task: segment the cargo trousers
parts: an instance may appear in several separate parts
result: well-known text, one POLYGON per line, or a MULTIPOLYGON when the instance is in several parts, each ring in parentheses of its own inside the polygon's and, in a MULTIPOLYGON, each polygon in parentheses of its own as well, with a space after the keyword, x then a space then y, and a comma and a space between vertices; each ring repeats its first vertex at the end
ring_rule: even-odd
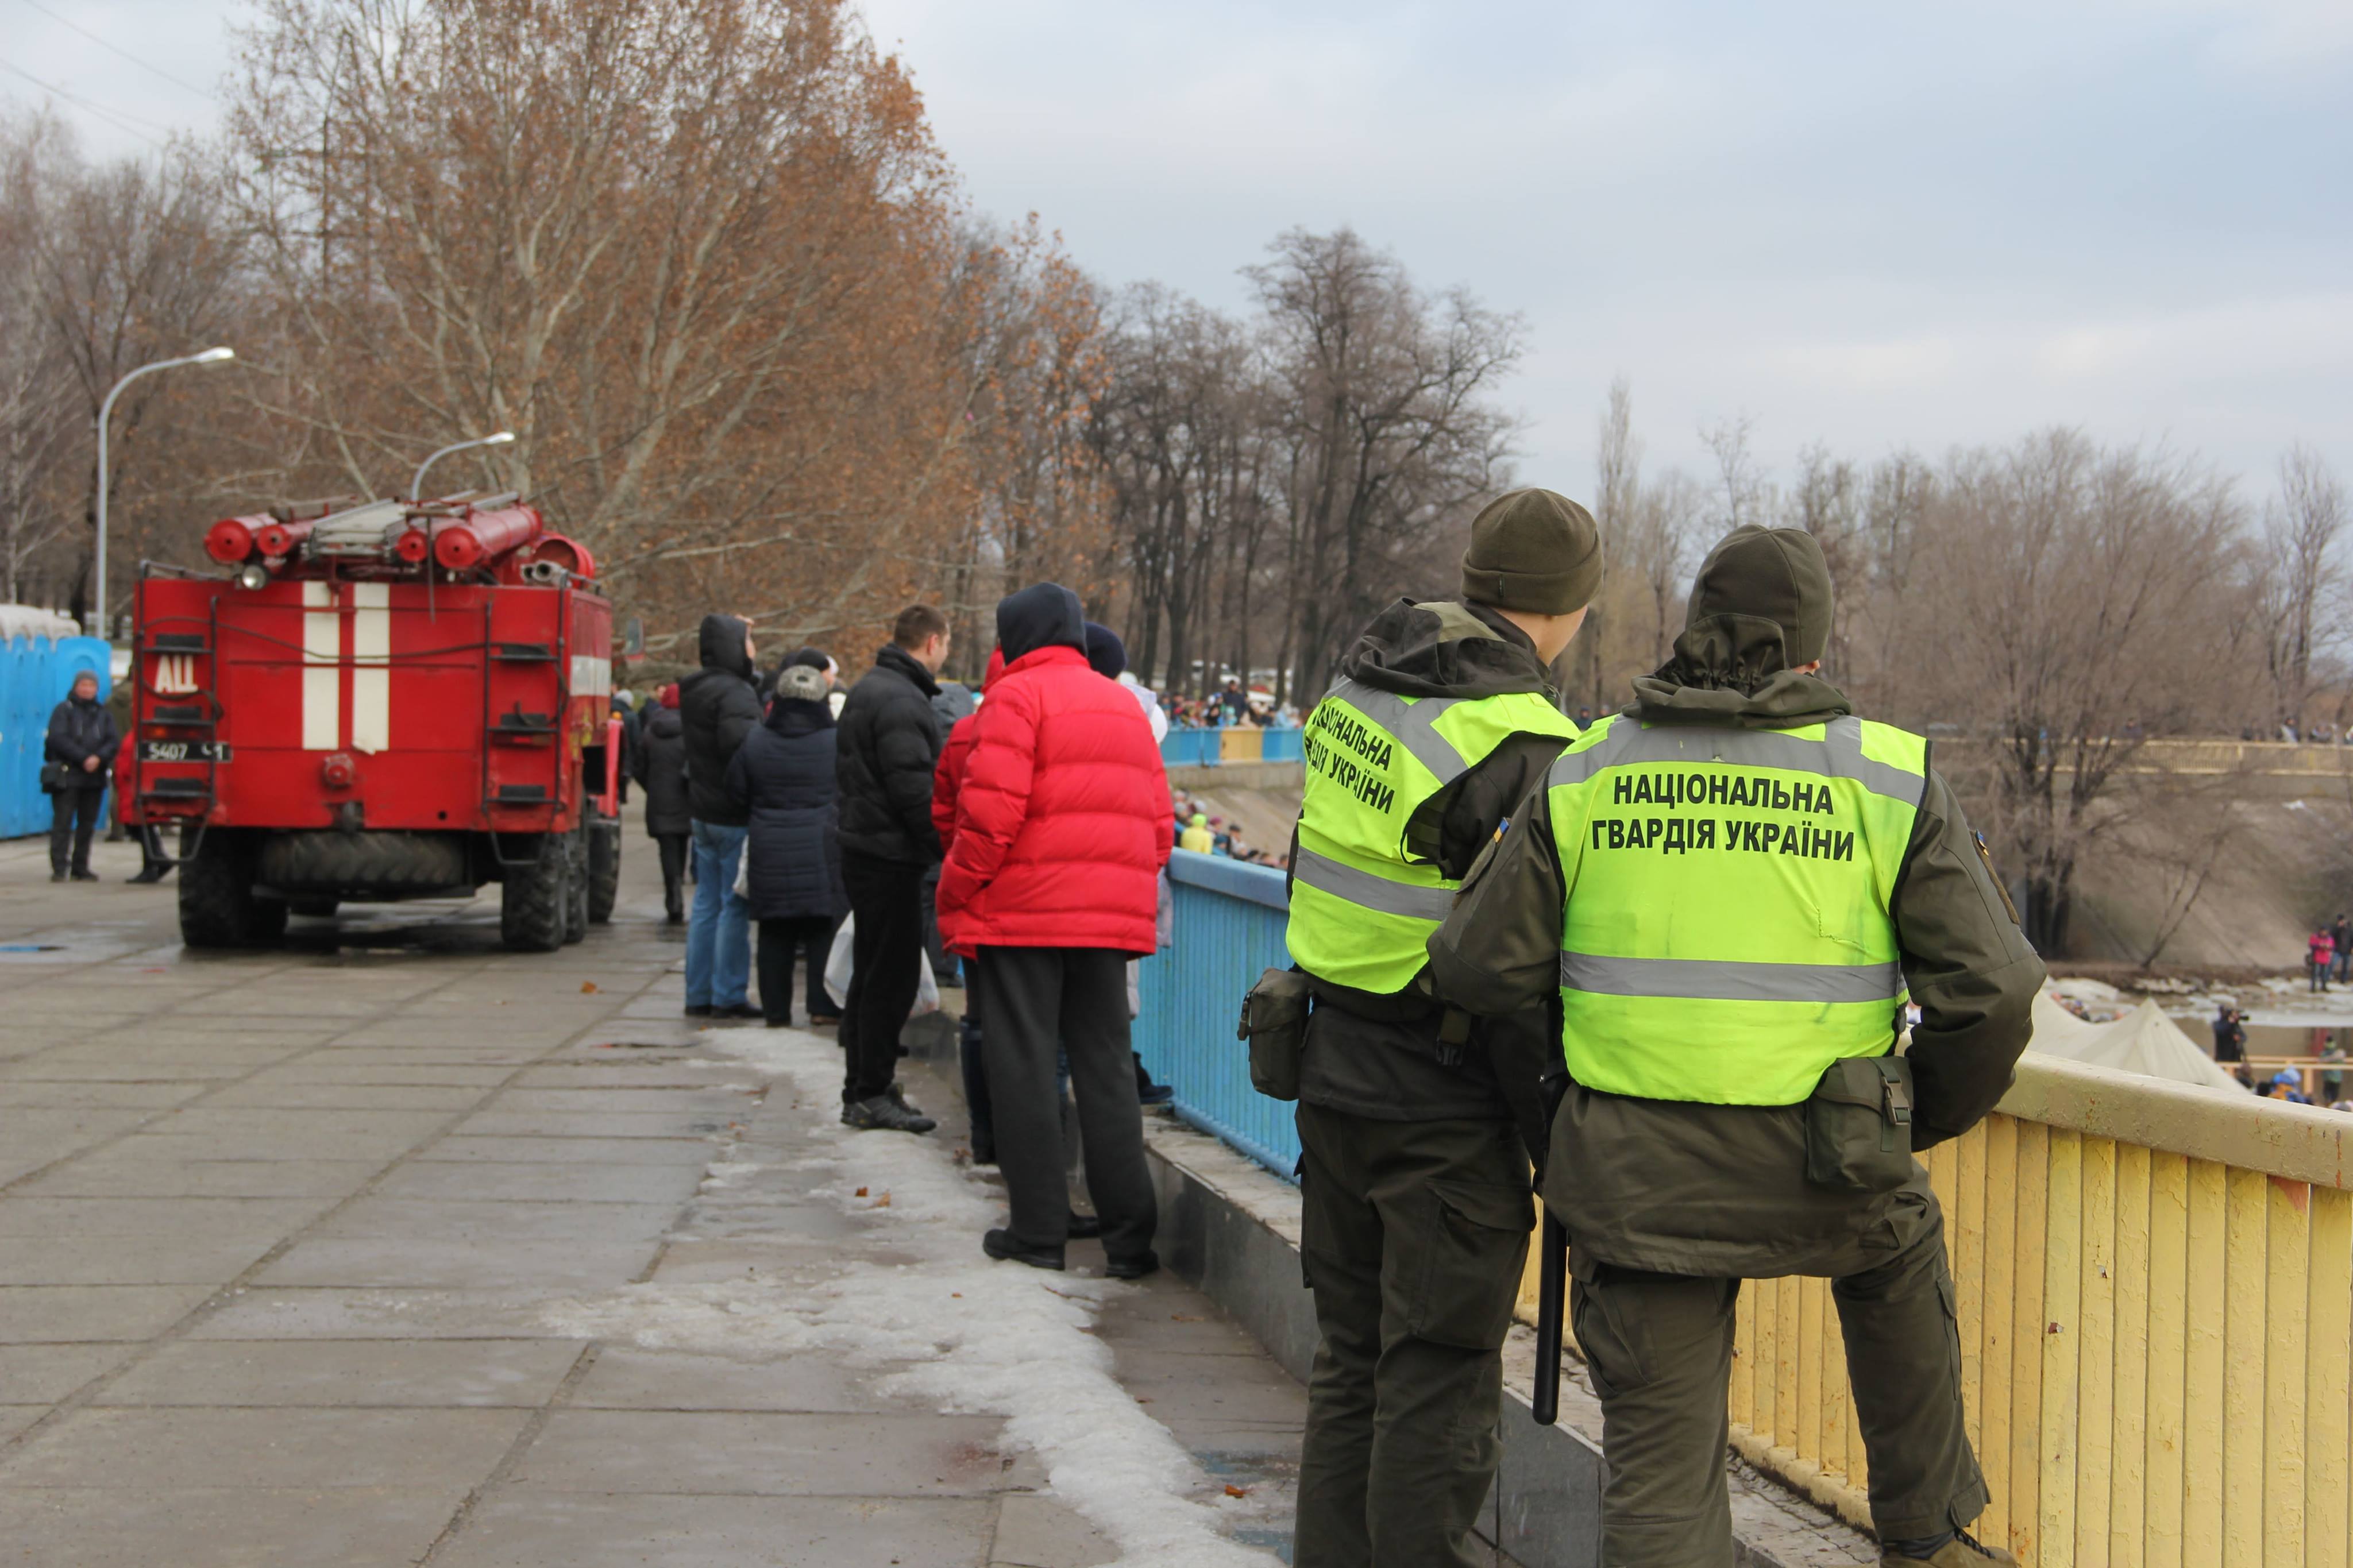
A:
POLYGON ((1311 1373, 1294 1537, 1295 1568, 1470 1568, 1487 1560, 1471 1534, 1499 1464, 1503 1344, 1511 1321, 1534 1216, 1527 1161, 1511 1123, 1489 1121, 1382 1121, 1303 1101, 1296 1113, 1303 1150, 1303 1263, 1321 1334, 1311 1373))
MULTIPOLYGON (((1728 1420, 1726 1403, 1740 1280, 1654 1273, 1576 1259, 1571 1297, 1572 1322, 1604 1412, 1603 1561, 1612 1568, 1728 1568, 1734 1558, 1726 1463, 1728 1420)), ((1873 1525, 1883 1540, 1923 1539, 1964 1527, 1985 1508, 1989 1497, 1965 1429, 1954 1289, 1947 1268, 1941 1216, 1933 1205, 1883 1264, 1831 1281, 1867 1464, 1873 1525)))

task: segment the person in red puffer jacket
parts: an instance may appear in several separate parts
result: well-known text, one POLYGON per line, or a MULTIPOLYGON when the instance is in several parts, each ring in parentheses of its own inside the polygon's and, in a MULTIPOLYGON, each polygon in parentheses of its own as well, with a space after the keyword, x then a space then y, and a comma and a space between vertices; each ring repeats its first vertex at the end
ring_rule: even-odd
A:
POLYGON ((1125 995, 1125 960, 1155 951, 1157 876, 1170 851, 1166 772, 1145 719, 1131 694, 1088 667, 1081 605, 1071 590, 1050 582, 1011 595, 997 607, 1004 670, 974 719, 937 901, 941 935, 954 952, 978 956, 987 1073, 998 1161, 1011 1200, 1011 1224, 984 1237, 987 1255, 1060 1269, 1069 1222, 1056 1089, 1057 1046, 1067 1050, 1087 1167, 1111 1276, 1132 1279, 1153 1272, 1156 1204, 1144 1157, 1125 995))

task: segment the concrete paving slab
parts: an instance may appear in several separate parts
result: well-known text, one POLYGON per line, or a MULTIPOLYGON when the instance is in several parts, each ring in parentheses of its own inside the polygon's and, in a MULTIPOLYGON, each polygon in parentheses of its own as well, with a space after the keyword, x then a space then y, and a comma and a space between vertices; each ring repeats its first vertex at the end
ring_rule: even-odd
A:
POLYGON ((1070 1508, 1052 1497, 1031 1495, 1008 1495, 1003 1499, 990 1557, 992 1568, 1101 1568, 1118 1560, 1118 1549, 1070 1508))
POLYGON ((29 1404, 46 1411, 101 1373, 123 1362, 135 1352, 124 1344, 44 1344, 40 1345, 0 1345, 0 1402, 29 1404))
POLYGON ((1305 1420, 1305 1391, 1294 1379, 1261 1359, 1217 1357, 1206 1367, 1203 1356, 1122 1347, 1115 1355, 1119 1380, 1163 1424, 1185 1422, 1226 1428, 1264 1426, 1285 1431, 1297 1430, 1305 1420))
POLYGON ((206 1098, 207 1108, 347 1111, 406 1110, 451 1112, 470 1108, 483 1100, 491 1089, 480 1086, 293 1083, 257 1078, 225 1088, 206 1098))
POLYGON ((987 1500, 873 1498, 784 1498, 640 1494, 609 1497, 543 1492, 503 1492, 486 1500, 436 1562, 436 1568, 888 1568, 895 1563, 930 1568, 981 1568, 992 1506, 987 1500))
POLYGON ((300 1241, 256 1277, 257 1287, 386 1288, 402 1289, 503 1289, 556 1291, 605 1287, 637 1277, 652 1262, 659 1244, 656 1238, 614 1241, 572 1239, 525 1241, 491 1237, 466 1240, 423 1237, 315 1237, 300 1241))
POLYGON ((455 1134, 480 1137, 514 1136, 674 1139, 723 1131, 732 1117, 703 1113, 607 1114, 486 1110, 475 1113, 451 1131, 455 1134))
POLYGON ((485 1136, 454 1133, 420 1148, 412 1158, 415 1163, 450 1162, 593 1163, 607 1167, 621 1163, 690 1164, 698 1172, 718 1153, 719 1140, 709 1135, 677 1138, 608 1138, 522 1135, 485 1136))
MULTIPOLYGON (((47 1405, 0 1405, 0 1442, 4 1442, 27 1428, 49 1412, 50 1406, 47 1405)), ((0 1547, 0 1552, 5 1552, 5 1547, 0 1547)))
POLYGON ((693 1116, 714 1114, 738 1116, 755 1107, 759 1096, 742 1088, 713 1084, 687 1089, 650 1088, 621 1083, 597 1089, 511 1088, 501 1091, 489 1109, 502 1111, 541 1111, 693 1116))
POLYGON ((280 1198, 48 1198, 10 1195, 0 1199, 0 1237, 206 1236, 217 1238, 259 1234, 280 1237, 301 1227, 331 1206, 324 1200, 280 1198))
POLYGON ((227 1107, 215 1096, 198 1104, 167 1112, 156 1122, 154 1131, 179 1136, 216 1139, 228 1144, 257 1138, 280 1142, 292 1134, 305 1139, 337 1138, 368 1141, 393 1140, 405 1144, 423 1140, 451 1120, 446 1110, 309 1110, 298 1117, 289 1117, 273 1109, 227 1107))
POLYGON ((108 1386, 92 1403, 102 1406, 536 1407, 549 1399, 581 1353, 578 1343, 557 1341, 320 1341, 271 1343, 182 1340, 163 1345, 108 1386))
POLYGON ((240 1236, 154 1236, 92 1237, 0 1237, 0 1279, 21 1285, 148 1285, 227 1282, 264 1255, 273 1243, 264 1235, 240 1236))
POLYGON ((347 1205, 315 1229, 318 1237, 534 1241, 608 1241, 658 1237, 667 1230, 677 1213, 676 1205, 636 1203, 582 1204, 522 1200, 470 1201, 454 1198, 410 1198, 373 1194, 347 1205))
POLYGON ((0 1285, 0 1343, 80 1342, 148 1340, 178 1321, 211 1295, 215 1287, 202 1283, 174 1285, 0 1285))
POLYGON ((334 1564, 336 1568, 413 1568, 443 1528, 464 1494, 445 1489, 73 1489, 0 1490, 0 1562, 100 1568, 271 1568, 334 1564))
POLYGON ((436 1339, 546 1338, 545 1306, 554 1292, 533 1289, 264 1288, 257 1286, 235 1296, 189 1329, 186 1337, 198 1340, 436 1339))
POLYGON ((567 1400, 570 1408, 681 1411, 843 1413, 919 1409, 910 1401, 882 1394, 875 1386, 883 1371, 852 1372, 832 1356, 804 1354, 766 1361, 640 1350, 626 1345, 607 1345, 567 1400))
POLYGON ((157 1110, 182 1103, 206 1091, 201 1085, 183 1082, 162 1083, 143 1081, 81 1081, 0 1078, 0 1110, 12 1116, 22 1109, 96 1106, 157 1110))
POLYGON ((421 1086, 493 1088, 512 1077, 513 1069, 505 1065, 426 1061, 417 1061, 397 1053, 370 1053, 337 1048, 332 1051, 314 1053, 260 1070, 248 1082, 282 1084, 421 1086))
POLYGON ((1015 1458, 997 1449, 1000 1423, 988 1417, 908 1414, 818 1415, 578 1410, 557 1410, 510 1474, 508 1484, 518 1491, 719 1493, 812 1496, 981 1496, 1003 1489, 1015 1458))
POLYGON ((524 1426, 525 1412, 485 1409, 269 1409, 86 1408, 70 1413, 29 1445, 0 1460, 0 1490, 49 1487, 100 1487, 111 1491, 183 1488, 427 1488, 463 1493, 495 1466, 524 1426))
POLYGON ((72 1161, 29 1182, 17 1190, 27 1196, 206 1197, 343 1197, 357 1190, 383 1166, 378 1161, 177 1161, 118 1155, 111 1149, 72 1161))
POLYGON ((544 1162, 527 1163, 487 1163, 477 1162, 410 1163, 389 1174, 375 1191, 385 1199, 527 1200, 584 1204, 660 1204, 673 1210, 693 1195, 702 1175, 702 1163, 607 1164, 591 1162, 544 1162))

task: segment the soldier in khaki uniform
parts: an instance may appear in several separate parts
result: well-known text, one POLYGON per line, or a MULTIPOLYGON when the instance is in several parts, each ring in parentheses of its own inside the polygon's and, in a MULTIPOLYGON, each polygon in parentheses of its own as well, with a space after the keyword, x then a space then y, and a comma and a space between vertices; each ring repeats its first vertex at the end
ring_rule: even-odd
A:
POLYGON ((1551 1049, 1544 1015, 1478 1024, 1433 1002, 1422 984, 1429 946, 1462 874, 1510 810, 1577 733, 1557 707, 1547 668, 1574 637, 1602 573, 1599 534, 1586 509, 1549 490, 1522 489, 1499 498, 1474 519, 1459 601, 1398 601, 1362 631, 1305 726, 1306 784, 1293 847, 1288 945, 1298 973, 1271 977, 1313 998, 1292 1086, 1303 1148, 1303 1261, 1322 1333, 1311 1379, 1295 1533, 1298 1568, 1441 1568, 1482 1563, 1471 1529, 1498 1464, 1502 1356, 1533 1215, 1527 1155, 1513 1121, 1512 1065, 1551 1049))
POLYGON ((1797 1274, 1831 1279, 1869 1465, 1870 1500, 1886 1564, 1976 1568, 2015 1561, 1965 1534, 1989 1497, 1965 1432, 1953 1300, 1938 1204, 1914 1153, 1968 1130, 2006 1091, 2044 972, 1921 737, 1852 717, 1847 700, 1816 673, 1831 625, 1831 584, 1818 544, 1799 531, 1742 528, 1718 544, 1701 570, 1672 659, 1636 686, 1636 702, 1569 747, 1470 876, 1430 951, 1437 993, 1474 1013, 1552 1002, 1571 1087, 1554 1121, 1543 1194, 1571 1237, 1572 1321, 1605 1410, 1604 1561, 1613 1568, 1721 1568, 1731 1562, 1725 1397, 1739 1280, 1797 1274), (1905 1056, 1894 1055, 1906 995, 1923 1010, 1905 1056))

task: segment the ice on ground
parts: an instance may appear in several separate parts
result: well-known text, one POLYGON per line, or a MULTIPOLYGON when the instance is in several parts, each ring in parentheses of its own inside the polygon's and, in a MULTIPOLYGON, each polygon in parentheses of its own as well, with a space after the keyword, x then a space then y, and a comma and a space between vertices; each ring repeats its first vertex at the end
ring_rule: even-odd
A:
MULTIPOLYGON (((1000 1219, 997 1196, 931 1139, 853 1131, 826 1121, 810 1129, 813 1157, 781 1163, 714 1163, 703 1185, 703 1206, 772 1205, 782 1195, 815 1195, 870 1218, 893 1258, 916 1257, 918 1263, 881 1263, 846 1247, 828 1278, 639 1285, 548 1307, 547 1321, 565 1336, 625 1338, 643 1346, 760 1360, 818 1349, 881 1373, 880 1388, 955 1412, 1001 1416, 1008 1438, 1038 1453, 1054 1492, 1119 1545, 1123 1568, 1272 1568, 1276 1558, 1226 1538, 1224 1525, 1255 1511, 1225 1497, 1168 1430, 1144 1412, 1113 1375, 1113 1352, 1091 1332, 1099 1306, 1124 1284, 985 1260, 979 1235, 1000 1219)), ((838 1099, 840 1053, 832 1042, 796 1030, 716 1033, 705 1039, 712 1048, 794 1084, 805 1100, 822 1107, 838 1099)))
POLYGON ((2089 977, 2071 977, 2051 981, 2049 988, 2055 995, 2067 996, 2087 1004, 2118 1005, 2124 1001, 2123 994, 2115 986, 2089 977))

